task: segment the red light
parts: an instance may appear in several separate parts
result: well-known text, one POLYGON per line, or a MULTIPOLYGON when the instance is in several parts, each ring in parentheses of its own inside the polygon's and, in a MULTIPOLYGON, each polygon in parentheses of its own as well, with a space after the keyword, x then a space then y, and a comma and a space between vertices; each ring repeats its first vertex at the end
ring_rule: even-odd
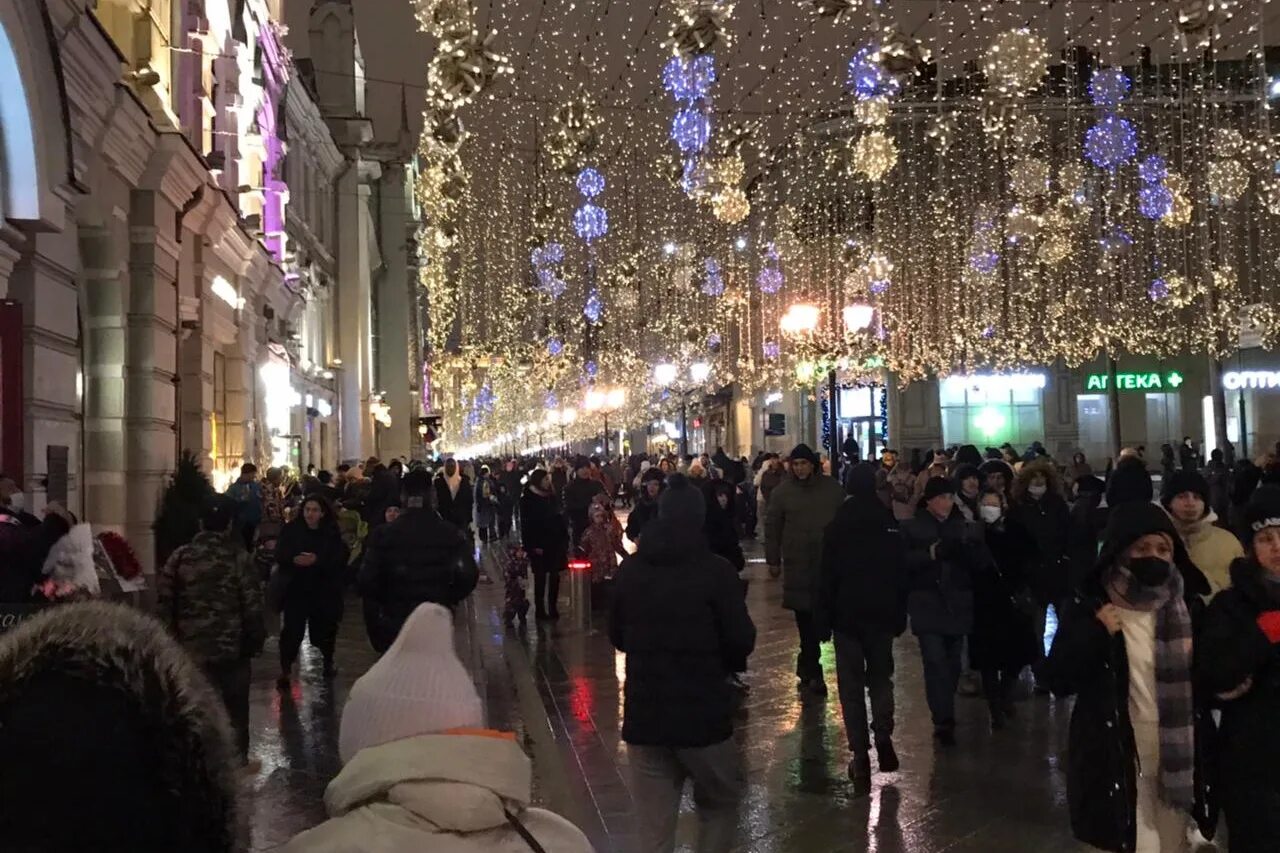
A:
POLYGON ((586 560, 575 560, 577 559, 568 561, 568 569, 572 571, 589 571, 592 565, 590 561, 586 560))
POLYGON ((702 427, 702 422, 700 418, 695 418, 693 422, 693 428, 698 429, 702 427))

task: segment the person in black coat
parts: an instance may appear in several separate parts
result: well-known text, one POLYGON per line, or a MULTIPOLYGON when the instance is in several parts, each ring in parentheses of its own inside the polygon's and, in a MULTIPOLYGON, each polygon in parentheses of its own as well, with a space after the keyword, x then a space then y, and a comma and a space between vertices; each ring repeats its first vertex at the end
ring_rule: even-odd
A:
POLYGON ((474 505, 474 494, 470 478, 460 470, 457 460, 450 458, 445 461, 442 471, 435 478, 436 502, 436 510, 444 520, 449 522, 470 537, 472 532, 474 505))
POLYGON ((1035 662, 1041 655, 1034 632, 1035 620, 1026 572, 1035 546, 1024 531, 1007 523, 1007 500, 999 492, 989 491, 981 496, 978 512, 983 525, 984 541, 989 557, 974 574, 974 629, 968 640, 970 667, 980 672, 993 730, 1002 729, 1009 718, 1015 715, 1013 694, 1023 668, 1035 662))
POLYGON ((505 540, 517 518, 520 500, 523 489, 524 472, 516 459, 509 459, 503 464, 503 469, 499 476, 500 496, 498 531, 499 537, 505 540))
POLYGON ((641 475, 640 490, 634 506, 628 516, 625 531, 626 538, 634 543, 638 543, 644 527, 657 516, 659 498, 665 487, 666 474, 657 467, 651 467, 641 475))
POLYGON ((1105 490, 1105 482, 1096 476, 1086 475, 1078 478, 1074 483, 1075 499, 1069 512, 1070 526, 1067 548, 1067 556, 1069 563, 1071 589, 1076 589, 1093 572, 1097 559, 1099 545, 1106 526, 1109 509, 1101 506, 1105 490))
POLYGON ((966 522, 954 503, 954 493, 951 481, 944 477, 932 477, 927 482, 917 515, 900 524, 907 551, 906 570, 909 580, 908 609, 912 629, 918 638, 924 666, 926 693, 938 743, 947 747, 955 745, 955 696, 962 669, 962 651, 965 638, 973 629, 973 571, 983 554, 981 528, 976 522, 966 522))
POLYGON ((560 509, 560 502, 553 489, 551 476, 545 469, 537 468, 529 474, 527 486, 521 500, 521 531, 523 548, 528 555, 535 582, 535 617, 540 620, 560 618, 557 606, 561 572, 567 567, 569 544, 567 522, 560 509))
POLYGON ((866 705, 869 693, 876 752, 881 772, 895 772, 900 765, 891 740, 894 731, 893 640, 905 631, 907 582, 904 545, 894 514, 876 494, 876 465, 866 462, 853 465, 845 482, 850 495, 824 532, 817 617, 821 627, 833 630, 838 686, 848 743, 853 754, 848 772, 858 794, 870 792, 870 746, 866 705))
POLYGON ((1275 850, 1280 842, 1280 778, 1275 771, 1280 758, 1280 488, 1264 487, 1257 491, 1246 508, 1245 525, 1250 554, 1231 565, 1231 587, 1217 594, 1210 605, 1196 646, 1196 676, 1198 684, 1221 704, 1218 793, 1227 822, 1230 853, 1262 853, 1275 850))
POLYGON ((726 559, 740 573, 745 567, 745 557, 739 540, 734 513, 735 486, 725 480, 713 480, 705 492, 706 514, 703 528, 712 552, 726 559))
POLYGON ((1062 608, 1058 632, 1041 674, 1057 696, 1076 696, 1070 726, 1067 767, 1067 795, 1074 837, 1107 851, 1156 851, 1185 849, 1186 812, 1193 810, 1202 829, 1212 833, 1203 752, 1212 739, 1212 721, 1192 690, 1190 661, 1166 660, 1158 682, 1154 663, 1162 621, 1177 628, 1172 648, 1191 644, 1202 594, 1209 593, 1209 583, 1190 559, 1167 513, 1154 503, 1132 502, 1113 508, 1095 572, 1062 608), (1165 757, 1163 726, 1178 735, 1167 740, 1179 748, 1165 757), (1143 598, 1160 603, 1155 610, 1140 606, 1143 598), (1134 682, 1146 685, 1140 692, 1130 690, 1134 682))
POLYGON ((747 611, 736 572, 728 562, 711 552, 701 531, 701 497, 695 489, 668 490, 662 501, 677 503, 648 526, 636 554, 624 560, 616 575, 609 624, 609 639, 627 657, 621 737, 627 744, 632 777, 631 793, 638 809, 642 848, 655 850, 673 849, 684 780, 691 778, 700 826, 700 850, 728 851, 736 840, 738 807, 746 785, 739 752, 732 736, 736 695, 729 678, 736 662, 747 658, 755 646, 756 630, 747 611))
POLYGON ((273 585, 279 584, 279 602, 282 612, 279 650, 281 673, 277 683, 283 690, 288 688, 304 634, 322 654, 325 678, 332 677, 336 671, 334 657, 337 630, 342 616, 344 575, 348 559, 348 550, 342 539, 333 511, 321 497, 314 495, 305 498, 297 518, 285 525, 278 540, 275 553, 280 581, 273 579, 273 585))
POLYGON ((402 479, 402 507, 397 519, 369 533, 357 581, 359 591, 363 598, 365 622, 371 644, 381 655, 391 646, 405 621, 419 604, 429 602, 452 608, 466 598, 474 589, 479 578, 471 543, 457 527, 442 518, 430 504, 435 491, 426 471, 412 471, 402 479))
POLYGON ((586 457, 579 457, 575 464, 574 477, 566 486, 563 493, 564 507, 572 530, 573 542, 580 542, 582 534, 590 524, 589 509, 596 495, 607 493, 601 481, 591 476, 591 461, 586 457))

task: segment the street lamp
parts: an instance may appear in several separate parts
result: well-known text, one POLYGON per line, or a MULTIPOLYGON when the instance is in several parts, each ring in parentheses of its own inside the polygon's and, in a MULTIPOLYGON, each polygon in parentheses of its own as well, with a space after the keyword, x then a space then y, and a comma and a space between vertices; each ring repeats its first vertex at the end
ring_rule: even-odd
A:
POLYGON ((576 421, 577 415, 576 409, 569 407, 549 409, 547 413, 547 424, 559 427, 560 437, 560 442, 562 449, 562 453, 566 443, 565 436, 565 428, 576 421))
POLYGON ((688 456, 687 403, 688 396, 695 388, 703 386, 709 379, 713 368, 709 362, 697 362, 690 364, 688 370, 690 382, 686 384, 679 382, 681 369, 676 363, 665 362, 654 366, 654 382, 665 389, 675 387, 676 392, 680 395, 681 412, 680 419, 680 454, 682 459, 688 456))
POLYGON ((855 303, 845 306, 842 311, 843 319, 847 331, 853 333, 865 330, 871 326, 874 316, 874 308, 870 305, 863 303, 855 303))
POLYGON ((593 388, 588 391, 584 399, 584 409, 589 412, 599 413, 603 415, 604 423, 604 433, 603 452, 607 461, 609 454, 609 415, 615 413, 625 405, 626 397, 626 389, 616 386, 605 389, 593 388))

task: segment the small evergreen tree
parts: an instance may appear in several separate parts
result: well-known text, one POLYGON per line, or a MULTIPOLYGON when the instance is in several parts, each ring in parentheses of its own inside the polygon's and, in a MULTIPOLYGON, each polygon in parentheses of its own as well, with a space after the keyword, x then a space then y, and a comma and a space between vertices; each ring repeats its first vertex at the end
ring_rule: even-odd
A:
POLYGON ((162 565, 176 549, 190 542, 199 530, 199 520, 207 500, 215 494, 213 486, 198 464, 195 454, 185 449, 179 458, 176 470, 161 499, 159 510, 154 525, 157 565, 162 565))

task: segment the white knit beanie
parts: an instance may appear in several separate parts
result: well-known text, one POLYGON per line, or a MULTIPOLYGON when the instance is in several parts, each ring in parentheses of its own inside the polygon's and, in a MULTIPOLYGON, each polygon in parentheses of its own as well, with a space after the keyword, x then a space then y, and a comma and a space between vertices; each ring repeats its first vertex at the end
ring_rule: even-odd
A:
POLYGON ((387 653, 354 683, 341 718, 339 744, 340 756, 345 765, 361 749, 419 735, 443 732, 455 728, 483 728, 484 714, 480 698, 471 678, 454 651, 452 616, 449 610, 436 604, 425 603, 418 606, 408 618, 387 653))

